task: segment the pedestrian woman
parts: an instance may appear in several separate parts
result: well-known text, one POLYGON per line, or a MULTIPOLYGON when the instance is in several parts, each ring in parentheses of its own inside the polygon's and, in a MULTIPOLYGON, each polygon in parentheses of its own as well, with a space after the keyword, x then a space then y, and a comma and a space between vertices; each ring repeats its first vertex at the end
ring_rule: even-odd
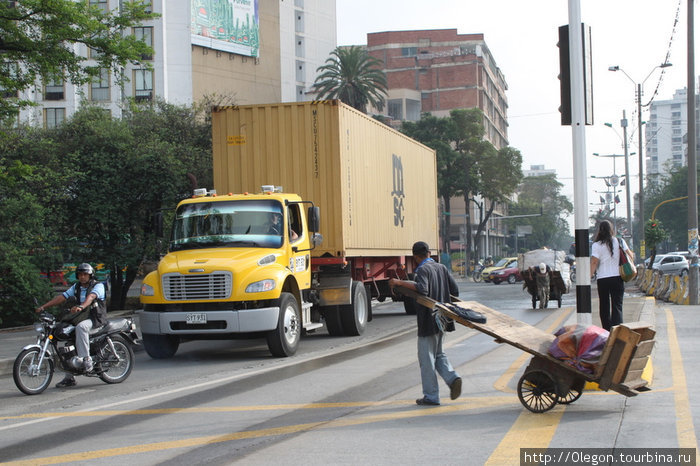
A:
POLYGON ((611 221, 605 220, 599 224, 592 248, 591 255, 591 273, 594 277, 597 271, 597 286, 599 301, 599 310, 602 327, 609 331, 614 326, 623 323, 623 305, 624 283, 619 274, 620 253, 627 254, 630 262, 634 263, 634 255, 622 238, 616 238, 611 221))

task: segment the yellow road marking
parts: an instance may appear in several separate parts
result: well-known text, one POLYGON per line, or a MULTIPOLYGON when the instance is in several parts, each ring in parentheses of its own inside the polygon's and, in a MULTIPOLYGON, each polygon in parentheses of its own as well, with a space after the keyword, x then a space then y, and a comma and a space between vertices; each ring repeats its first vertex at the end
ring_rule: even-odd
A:
POLYGON ((677 336, 676 329, 675 320, 670 309, 666 308, 667 329, 670 353, 676 418, 676 426, 679 448, 694 448, 696 452, 696 465, 700 460, 700 455, 698 449, 697 437, 695 432, 689 400, 687 384, 680 347, 677 336))
MULTIPOLYGON (((397 420, 406 419, 507 405, 515 402, 511 396, 488 397, 473 397, 461 399, 456 402, 447 405, 430 408, 414 408, 400 412, 362 416, 354 418, 344 418, 328 421, 323 421, 265 429, 230 433, 214 436, 195 437, 172 441, 159 442, 116 448, 83 452, 3 463, 9 465, 38 465, 63 463, 96 459, 181 448, 195 447, 238 440, 274 436, 285 435, 317 429, 330 429, 397 420)), ((406 404, 406 401, 388 403, 363 403, 369 406, 377 404, 406 404)))

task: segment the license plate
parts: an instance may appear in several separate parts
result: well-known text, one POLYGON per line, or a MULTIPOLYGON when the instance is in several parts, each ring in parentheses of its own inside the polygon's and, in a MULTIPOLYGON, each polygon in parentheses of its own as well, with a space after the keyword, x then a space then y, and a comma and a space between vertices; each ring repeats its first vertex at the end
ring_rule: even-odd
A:
POLYGON ((206 324, 207 322, 207 315, 204 313, 190 313, 186 315, 186 324, 206 324))

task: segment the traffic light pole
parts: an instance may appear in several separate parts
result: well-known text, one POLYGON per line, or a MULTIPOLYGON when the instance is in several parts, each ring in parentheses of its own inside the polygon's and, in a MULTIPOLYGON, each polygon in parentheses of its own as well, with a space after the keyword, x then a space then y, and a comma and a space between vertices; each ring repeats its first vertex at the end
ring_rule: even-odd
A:
POLYGON ((698 231, 697 176, 696 145, 696 105, 695 82, 694 51, 694 1, 689 1, 688 6, 688 35, 687 39, 688 47, 687 53, 688 59, 687 77, 688 81, 687 104, 688 126, 687 130, 688 150, 688 249, 691 261, 689 273, 689 304, 698 305, 698 277, 699 273, 698 262, 698 231))
POLYGON ((578 270, 576 276, 577 322, 586 325, 592 325, 591 313, 590 256, 588 222, 587 174, 585 142, 585 105, 584 62, 582 24, 579 0, 568 0, 569 31, 569 53, 571 100, 571 117, 574 183, 574 206, 576 257, 578 270))

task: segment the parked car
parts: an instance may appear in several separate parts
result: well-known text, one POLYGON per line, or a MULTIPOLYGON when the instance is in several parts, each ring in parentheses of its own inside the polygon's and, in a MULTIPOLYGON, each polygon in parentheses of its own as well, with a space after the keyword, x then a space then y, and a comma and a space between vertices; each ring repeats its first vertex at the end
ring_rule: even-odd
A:
POLYGON ((519 281, 522 281, 523 279, 518 269, 517 261, 510 266, 506 268, 498 269, 494 271, 489 275, 489 279, 492 283, 497 284, 506 281, 511 284, 513 284, 519 281))
POLYGON ((679 254, 664 254, 662 255, 657 255, 652 266, 652 270, 658 270, 663 274, 670 274, 683 276, 687 275, 689 268, 689 263, 685 257, 679 254))
POLYGON ((484 281, 487 282, 490 280, 489 275, 493 272, 498 269, 510 267, 513 264, 517 264, 517 257, 511 257, 507 258, 500 259, 494 266, 484 268, 481 275, 484 281))

